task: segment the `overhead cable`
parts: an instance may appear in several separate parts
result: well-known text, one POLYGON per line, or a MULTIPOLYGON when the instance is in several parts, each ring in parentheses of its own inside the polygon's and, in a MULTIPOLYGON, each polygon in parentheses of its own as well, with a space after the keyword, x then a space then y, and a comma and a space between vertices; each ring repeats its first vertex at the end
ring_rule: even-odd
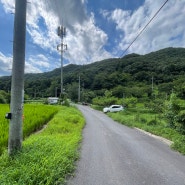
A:
POLYGON ((157 15, 169 0, 166 0, 156 13, 154 15, 145 26, 139 33, 136 37, 129 45, 120 56, 120 58, 123 57, 123 56, 132 45, 138 38, 147 27, 157 15))

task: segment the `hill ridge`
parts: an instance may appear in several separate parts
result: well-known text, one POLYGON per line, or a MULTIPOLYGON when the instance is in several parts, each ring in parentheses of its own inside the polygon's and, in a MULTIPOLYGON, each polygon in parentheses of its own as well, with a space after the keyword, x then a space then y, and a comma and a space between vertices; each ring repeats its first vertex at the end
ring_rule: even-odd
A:
MULTIPOLYGON (((92 97, 95 96, 103 95, 106 89, 112 91, 115 96, 122 96, 123 92, 120 91, 125 91, 128 96, 141 96, 135 94, 137 93, 132 91, 139 91, 142 89, 151 89, 151 78, 154 78, 154 83, 161 92, 168 93, 173 89, 177 89, 183 97, 185 93, 182 87, 185 81, 184 77, 185 75, 185 48, 174 48, 170 47, 149 53, 145 55, 141 55, 133 53, 125 56, 122 58, 111 58, 85 65, 70 64, 64 67, 63 71, 64 73, 63 80, 64 78, 64 84, 65 92, 68 93, 69 97, 73 99, 73 94, 77 92, 78 84, 78 80, 79 74, 81 77, 81 84, 84 95, 86 93, 90 93, 92 97), (138 87, 138 89, 133 90, 133 87, 138 87)), ((60 85, 60 68, 57 68, 49 72, 47 72, 36 74, 25 74, 25 92, 31 97, 35 97, 35 94, 40 97, 55 96, 56 89, 58 89, 58 96, 60 85)), ((10 77, 0 77, 0 89, 7 91, 10 87, 10 77)))

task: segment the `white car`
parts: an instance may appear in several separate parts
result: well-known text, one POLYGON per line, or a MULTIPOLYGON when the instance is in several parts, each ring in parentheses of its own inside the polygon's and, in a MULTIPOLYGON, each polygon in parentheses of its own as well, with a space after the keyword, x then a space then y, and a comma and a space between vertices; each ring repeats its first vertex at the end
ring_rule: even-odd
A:
POLYGON ((124 110, 123 106, 121 105, 112 105, 109 107, 105 107, 103 110, 104 113, 111 112, 118 112, 124 110))

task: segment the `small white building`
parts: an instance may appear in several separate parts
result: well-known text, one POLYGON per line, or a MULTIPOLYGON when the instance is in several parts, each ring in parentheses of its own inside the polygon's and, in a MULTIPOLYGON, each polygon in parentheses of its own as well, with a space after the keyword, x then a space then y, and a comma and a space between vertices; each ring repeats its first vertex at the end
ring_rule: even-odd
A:
POLYGON ((51 104, 57 104, 59 99, 58 97, 49 97, 48 99, 48 103, 51 104))

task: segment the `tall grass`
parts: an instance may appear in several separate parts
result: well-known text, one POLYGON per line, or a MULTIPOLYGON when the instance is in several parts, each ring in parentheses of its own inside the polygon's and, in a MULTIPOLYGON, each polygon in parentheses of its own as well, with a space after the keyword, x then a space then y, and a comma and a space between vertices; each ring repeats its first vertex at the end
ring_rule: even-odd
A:
POLYGON ((25 139, 23 143, 23 147, 22 151, 11 158, 8 158, 6 151, 0 158, 0 184, 12 185, 37 185, 35 184, 43 185, 47 185, 64 184, 66 179, 73 171, 75 167, 74 165, 79 156, 78 149, 80 140, 82 139, 81 132, 85 122, 81 114, 76 108, 72 107, 61 107, 60 110, 48 124, 46 128, 40 133, 35 134, 25 139))
MULTIPOLYGON (((51 119, 58 110, 58 107, 54 106, 44 105, 25 104, 24 106, 23 123, 23 136, 24 138, 28 136, 35 131, 39 129, 51 119)), ((9 106, 7 105, 1 104, 0 107, 0 154, 2 153, 3 149, 7 147, 8 143, 9 122, 10 121, 5 119, 5 115, 8 111, 9 113, 9 106)))
POLYGON ((9 121, 5 119, 5 115, 8 111, 9 113, 9 107, 6 103, 6 105, 4 104, 0 104, 0 156, 2 152, 4 147, 6 147, 8 142, 8 133, 9 125, 9 121))
POLYGON ((38 130, 52 118, 58 111, 58 107, 56 106, 47 105, 37 104, 25 104, 23 119, 23 135, 24 137, 28 136, 33 132, 38 130))

